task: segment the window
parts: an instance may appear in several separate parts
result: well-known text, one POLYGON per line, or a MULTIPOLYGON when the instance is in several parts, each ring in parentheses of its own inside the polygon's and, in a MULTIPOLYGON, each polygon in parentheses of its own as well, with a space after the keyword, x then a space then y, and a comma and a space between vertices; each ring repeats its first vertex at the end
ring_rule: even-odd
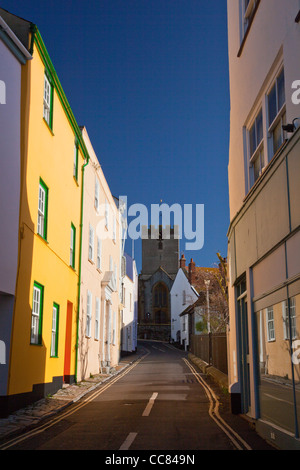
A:
POLYGON ((283 143, 284 142, 285 134, 281 127, 286 123, 285 98, 285 89, 284 68, 282 70, 276 79, 274 84, 272 88, 267 97, 268 122, 269 144, 269 149, 270 159, 275 154, 283 143))
POLYGON ((94 230, 92 226, 90 224, 89 229, 89 247, 88 256, 89 260, 93 261, 94 259, 94 230))
POLYGON ((37 232, 40 236, 46 240, 47 238, 47 224, 48 202, 48 189, 47 187, 42 180, 40 180, 39 187, 38 211, 38 215, 37 232))
POLYGON ((96 304, 95 321, 95 339, 98 340, 99 340, 100 334, 100 300, 97 296, 96 299, 96 304))
POLYGON ((114 215, 113 222, 113 241, 116 242, 116 218, 114 215))
POLYGON ((107 229, 108 229, 109 223, 109 209, 108 202, 109 201, 105 200, 105 224, 107 229))
POLYGON ((182 304, 185 305, 186 303, 186 292, 187 291, 183 290, 182 295, 182 304))
POLYGON ((264 162, 264 157, 263 134, 263 121, 262 108, 258 114, 248 133, 249 145, 250 169, 252 174, 250 174, 251 182, 251 187, 255 181, 259 178, 265 165, 264 162))
POLYGON ((113 327, 112 344, 115 345, 116 343, 116 313, 114 310, 113 315, 113 327))
POLYGON ((89 290, 87 293, 87 303, 86 322, 86 336, 91 337, 91 330, 92 312, 92 294, 89 290))
POLYGON ((51 357, 57 357, 58 355, 58 335, 59 315, 59 307, 58 305, 54 303, 53 305, 52 318, 52 323, 51 342, 51 346, 50 353, 51 357))
POLYGON ((269 342, 275 340, 275 333, 274 316, 273 307, 268 307, 266 312, 267 330, 267 338, 269 342))
POLYGON ((95 200, 94 202, 95 208, 97 211, 98 213, 99 209, 99 197, 100 187, 99 182, 97 176, 95 179, 95 200))
POLYGON ((76 230, 73 224, 71 224, 71 230, 70 249, 70 265, 74 270, 75 266, 75 244, 76 234, 76 230))
POLYGON ((42 323, 43 301, 43 286, 35 282, 34 284, 33 291, 32 317, 31 318, 31 344, 35 344, 40 345, 42 344, 42 323))
POLYGON ((44 89, 43 110, 43 116, 49 127, 52 129, 53 111, 53 86, 52 86, 48 75, 45 72, 44 77, 44 89))
MULTIPOLYGON (((251 25, 257 9, 260 0, 240 0, 241 6, 241 42, 243 42, 244 41, 249 29, 251 25)), ((241 51, 239 51, 239 55, 238 56, 240 55, 241 51)))
POLYGON ((76 180, 77 182, 78 178, 78 144, 76 141, 74 144, 74 153, 73 170, 73 176, 76 180))
POLYGON ((296 306, 295 299, 294 297, 290 299, 290 314, 289 316, 288 307, 288 302, 286 301, 285 300, 282 304, 283 322, 284 332, 284 339, 290 339, 290 324, 289 319, 291 322, 291 327, 292 337, 293 341, 297 336, 296 325, 296 306))
POLYGON ((97 269, 100 270, 101 270, 101 257, 102 245, 100 237, 97 237, 97 269))

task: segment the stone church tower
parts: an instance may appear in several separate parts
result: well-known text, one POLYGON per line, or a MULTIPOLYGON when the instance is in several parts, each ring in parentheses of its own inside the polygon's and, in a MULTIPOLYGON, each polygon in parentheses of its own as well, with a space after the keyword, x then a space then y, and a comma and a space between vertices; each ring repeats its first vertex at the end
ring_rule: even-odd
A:
POLYGON ((179 244, 178 229, 176 226, 173 228, 167 227, 163 231, 161 225, 158 230, 153 227, 145 228, 148 233, 148 238, 143 236, 142 243, 142 270, 139 276, 139 300, 138 321, 139 325, 138 334, 139 338, 144 339, 153 339, 169 341, 171 334, 171 308, 170 291, 179 267, 179 244), (166 238, 165 232, 169 233, 169 238, 166 238))

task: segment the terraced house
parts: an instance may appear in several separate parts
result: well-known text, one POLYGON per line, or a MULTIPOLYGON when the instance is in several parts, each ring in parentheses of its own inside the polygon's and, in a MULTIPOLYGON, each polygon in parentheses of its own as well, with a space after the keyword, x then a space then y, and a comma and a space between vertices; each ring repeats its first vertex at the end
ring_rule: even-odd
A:
POLYGON ((300 196, 300 100, 296 99, 300 81, 300 5, 298 0, 228 0, 228 24, 231 113, 229 163, 229 182, 230 226, 228 232, 229 294, 230 320, 229 343, 229 380, 233 412, 245 414, 254 421, 259 432, 282 448, 299 448, 300 398, 300 222, 299 200, 300 196))
POLYGON ((22 65, 21 91, 20 161, 15 164, 20 167, 20 208, 12 206, 14 219, 18 218, 18 257, 9 360, 9 372, 6 390, 2 390, 1 403, 6 413, 55 391, 65 383, 73 382, 76 378, 77 326, 79 306, 80 260, 82 213, 82 185, 84 169, 88 162, 89 156, 80 129, 77 124, 39 31, 35 25, 0 9, 0 15, 32 58, 22 65))

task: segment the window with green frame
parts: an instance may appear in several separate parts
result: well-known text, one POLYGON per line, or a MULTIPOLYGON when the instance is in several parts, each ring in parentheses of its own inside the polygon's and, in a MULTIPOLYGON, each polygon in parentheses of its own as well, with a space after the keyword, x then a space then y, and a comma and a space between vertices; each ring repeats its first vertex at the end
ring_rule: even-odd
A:
POLYGON ((43 307, 44 287, 40 284, 34 281, 33 292, 32 312, 31 321, 31 335, 30 344, 42 345, 42 323, 43 307))
POLYGON ((58 357, 58 339, 59 319, 59 305, 53 302, 52 321, 51 342, 50 355, 52 357, 58 357))
POLYGON ((70 265, 74 270, 75 268, 75 249, 76 231, 75 227, 71 222, 71 229, 70 248, 70 265))
POLYGON ((48 207, 48 189, 44 182, 40 179, 39 186, 38 210, 38 212, 37 232, 40 236, 46 240, 47 240, 47 229, 48 207))
POLYGON ((73 170, 73 176, 78 182, 78 144, 77 140, 75 140, 74 147, 74 153, 73 170))
POLYGON ((46 122, 51 130, 53 129, 53 87, 51 79, 49 74, 45 71, 44 76, 44 87, 43 108, 43 117, 46 122))

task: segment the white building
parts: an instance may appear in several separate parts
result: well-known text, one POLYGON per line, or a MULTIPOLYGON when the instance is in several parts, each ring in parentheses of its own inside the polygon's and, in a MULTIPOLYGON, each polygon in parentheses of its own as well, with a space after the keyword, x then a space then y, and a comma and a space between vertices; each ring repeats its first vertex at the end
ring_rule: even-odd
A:
POLYGON ((193 304, 197 300, 198 296, 197 292, 193 286, 189 283, 187 271, 183 268, 179 268, 170 292, 171 302, 171 342, 179 342, 185 346, 185 348, 189 345, 188 324, 188 317, 180 317, 180 315, 188 306, 193 304))
POLYGON ((137 301, 138 277, 135 260, 126 253, 124 255, 126 266, 126 275, 122 278, 123 286, 123 302, 121 332, 121 350, 122 354, 127 354, 136 351, 137 345, 137 301))
MULTIPOLYGON (((121 266, 122 246, 119 208, 118 203, 112 195, 109 187, 86 130, 83 126, 82 134, 90 156, 89 164, 85 167, 84 182, 83 213, 83 225, 81 271, 80 310, 78 332, 78 354, 77 363, 79 380, 86 378, 103 370, 107 371, 118 364, 120 357, 120 304, 121 266)), ((73 156, 76 158, 76 148, 73 156)))
POLYGON ((229 301, 230 321, 228 359, 231 400, 233 412, 246 414, 253 419, 259 432, 282 448, 299 448, 300 398, 299 390, 300 272, 300 159, 300 98, 300 0, 228 0, 228 38, 231 105, 229 163, 228 169, 230 214, 230 223, 228 235, 229 301))

